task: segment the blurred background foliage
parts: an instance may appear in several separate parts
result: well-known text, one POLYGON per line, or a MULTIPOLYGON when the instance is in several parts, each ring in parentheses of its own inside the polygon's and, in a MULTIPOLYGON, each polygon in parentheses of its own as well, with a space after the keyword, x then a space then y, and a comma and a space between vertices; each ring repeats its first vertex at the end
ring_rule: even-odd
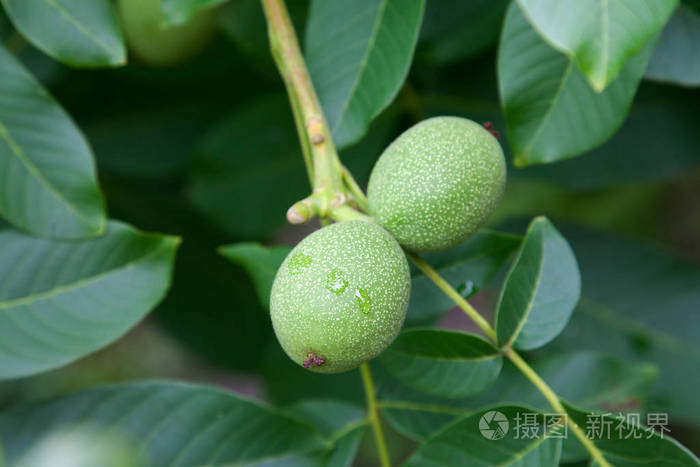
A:
MULTIPOLYGON (((106 382, 138 378, 175 377, 215 383, 284 407, 303 397, 337 398, 360 403, 364 396, 356 372, 331 376, 311 374, 291 363, 274 339, 268 316, 246 271, 216 253, 220 245, 254 240, 267 244, 293 244, 317 226, 291 227, 285 224, 285 210, 309 191, 289 105, 269 54, 262 13, 258 0, 238 0, 219 7, 207 46, 183 63, 155 68, 133 57, 124 68, 91 71, 66 68, 30 46, 20 45, 19 58, 64 106, 87 136, 96 156, 99 177, 111 216, 147 230, 183 236, 170 294, 149 318, 115 345, 66 368, 0 385, 0 407, 106 382)), ((506 194, 489 227, 522 234, 527 219, 543 213, 560 226, 577 254, 583 276, 584 299, 565 333, 536 354, 546 357, 564 351, 599 350, 639 361, 639 384, 624 401, 671 412, 672 434, 698 453, 700 446, 700 406, 696 399, 700 351, 696 330, 700 329, 700 140, 700 89, 657 82, 653 58, 647 78, 642 82, 623 127, 608 141, 580 157, 546 165, 510 169, 506 194)), ((495 123, 508 158, 512 162, 499 100, 495 50, 508 1, 428 0, 415 59, 399 96, 372 124, 365 139, 341 150, 341 158, 364 186, 374 162, 389 142, 410 125, 429 116, 449 114, 495 123)), ((298 31, 303 31, 308 4, 302 0, 288 1, 298 31)), ((485 286, 473 299, 482 310, 494 305, 495 291, 485 286)), ((441 324, 459 329, 468 326, 460 315, 447 314, 441 324)), ((401 432, 402 417, 417 415, 386 409, 393 427, 401 432)), ((4 17, 0 29, 5 39, 11 31, 4 17)), ((406 453, 411 446, 398 444, 394 451, 406 453)), ((410 438, 421 439, 426 433, 409 433, 410 438)), ((372 364, 376 372, 382 374, 381 364, 372 364)))

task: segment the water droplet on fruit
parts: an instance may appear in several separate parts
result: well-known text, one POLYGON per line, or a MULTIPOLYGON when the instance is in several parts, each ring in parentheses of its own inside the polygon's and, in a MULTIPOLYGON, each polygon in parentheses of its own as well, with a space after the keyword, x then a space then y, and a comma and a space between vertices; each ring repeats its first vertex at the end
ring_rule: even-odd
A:
POLYGON ((295 253, 290 259, 288 266, 289 274, 294 275, 302 273, 308 269, 312 262, 312 258, 309 256, 302 253, 295 253))
POLYGON ((342 294, 346 289, 349 284, 341 270, 334 270, 328 274, 325 285, 328 290, 337 295, 342 294))
POLYGON ((361 311, 365 314, 369 314, 371 307, 371 303, 369 295, 367 291, 362 288, 358 288, 355 292, 354 296, 357 300, 361 311))
POLYGON ((475 294, 479 290, 475 286, 474 282, 470 280, 466 280, 457 287, 457 291, 462 297, 466 299, 470 297, 475 294))

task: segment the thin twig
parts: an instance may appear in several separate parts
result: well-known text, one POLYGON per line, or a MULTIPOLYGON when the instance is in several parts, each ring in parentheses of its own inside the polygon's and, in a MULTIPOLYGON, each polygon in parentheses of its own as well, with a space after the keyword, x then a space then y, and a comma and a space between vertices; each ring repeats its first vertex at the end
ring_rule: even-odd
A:
POLYGON ((362 376, 366 397, 369 416, 368 417, 372 425, 376 444, 380 461, 382 467, 391 467, 390 459, 380 422, 375 391, 369 364, 366 362, 361 365, 360 369, 362 376))
MULTIPOLYGON (((556 412, 565 416, 571 430, 589 452, 594 460, 602 467, 611 467, 601 452, 574 421, 570 418, 555 392, 549 386, 515 350, 510 347, 504 347, 503 353, 532 383, 543 395, 556 412)), ((495 331, 488 321, 481 316, 459 293, 426 262, 419 256, 413 253, 407 253, 407 255, 421 271, 437 285, 459 307, 479 326, 487 337, 492 341, 494 345, 498 346, 497 336, 495 331)))
POLYGON ((424 260, 416 254, 410 252, 406 254, 422 272, 429 278, 471 318, 479 327, 485 335, 496 343, 496 333, 487 321, 467 301, 424 260))
POLYGON ((283 0, 261 0, 267 22, 272 54, 287 88, 307 166, 313 167, 312 173, 314 191, 328 190, 331 198, 335 191, 342 191, 340 162, 333 142, 332 136, 305 64, 294 28, 283 0))
POLYGON ((342 168, 342 176, 345 183, 350 192, 353 196, 359 208, 365 213, 369 212, 369 203, 367 198, 364 192, 352 175, 348 169, 343 165, 342 168))
MULTIPOLYGON (((555 392, 549 386, 522 357, 511 348, 507 348, 505 354, 511 361, 536 387, 549 403, 558 413, 566 415, 567 413, 555 392)), ((610 467, 609 463, 604 457, 600 451, 575 422, 568 416, 566 418, 571 429, 580 442, 589 452, 598 465, 602 467, 610 467)))
MULTIPOLYGON (((348 207, 343 203, 347 198, 347 191, 343 181, 343 169, 333 142, 331 133, 309 76, 290 17, 283 0, 261 0, 267 22, 272 54, 285 83, 292 107, 308 173, 312 182, 314 200, 308 204, 296 205, 298 209, 293 209, 292 216, 293 220, 303 220, 309 217, 303 207, 314 207, 321 216, 322 225, 328 221, 328 215, 343 216, 348 207)), ((382 467, 390 467, 390 461, 379 418, 373 382, 368 364, 364 363, 361 368, 361 372, 367 398, 368 410, 382 467)), ((363 215, 353 210, 359 216, 363 215)))

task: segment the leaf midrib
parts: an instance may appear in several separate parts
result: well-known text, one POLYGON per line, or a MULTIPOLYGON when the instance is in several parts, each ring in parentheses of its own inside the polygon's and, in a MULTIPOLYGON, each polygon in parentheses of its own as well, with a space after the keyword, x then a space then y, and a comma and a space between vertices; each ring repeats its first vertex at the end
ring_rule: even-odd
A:
POLYGON ((445 406, 436 404, 428 404, 409 401, 385 399, 381 399, 377 401, 378 408, 393 410, 406 410, 420 412, 425 412, 437 414, 445 414, 459 416, 465 416, 471 414, 473 411, 465 407, 462 408, 458 407, 445 406))
POLYGON ((85 225, 92 231, 99 232, 103 227, 103 222, 100 223, 95 231, 93 224, 70 202, 47 180, 38 168, 25 153, 21 146, 12 136, 8 128, 0 120, 0 139, 4 140, 9 148, 12 154, 18 159, 31 175, 41 183, 46 189, 55 198, 64 205, 85 225))
MULTIPOLYGON (((545 434, 545 435, 536 439, 533 443, 526 445, 523 449, 514 451, 512 457, 508 460, 503 463, 496 465, 499 467, 507 467, 511 465, 515 462, 521 460, 528 454, 535 449, 548 440, 554 440, 555 444, 557 442, 557 438, 551 438, 545 434)), ((561 455, 561 446, 560 451, 557 457, 558 459, 561 455)))
MULTIPOLYGON (((532 292, 526 308, 513 333, 503 346, 512 346, 516 340, 523 328, 534 304, 534 303, 540 283, 542 270, 544 259, 544 233, 542 233, 541 241, 542 249, 542 253, 537 264, 537 274, 535 282, 533 285, 532 292)), ((500 302, 499 304, 498 310, 500 313, 500 302)), ((513 268, 517 267, 517 261, 513 268)), ((498 331, 498 322, 496 327, 498 331)), ((525 244, 524 240, 523 244, 523 248, 525 244)), ((504 290, 507 285, 504 285, 504 290)))
POLYGON ((76 281, 66 285, 55 287, 46 291, 11 300, 4 301, 0 301, 0 311, 9 310, 15 307, 33 303, 33 302, 43 300, 54 297, 91 284, 109 276, 125 270, 140 262, 145 261, 162 252, 174 242, 174 239, 167 237, 159 241, 159 244, 153 250, 118 267, 107 271, 102 272, 94 276, 76 281))
POLYGON ((602 38, 601 55, 600 63, 602 75, 599 82, 597 84, 600 88, 600 92, 604 88, 607 81, 609 53, 609 9, 608 0, 601 0, 601 28, 602 38))
POLYGON ((538 139, 552 115, 553 111, 556 106, 561 95, 564 91, 565 87, 573 68, 573 62, 572 58, 567 56, 568 62, 569 62, 567 68, 562 76, 560 84, 552 99, 548 108, 530 141, 519 155, 524 158, 528 158, 538 139))
POLYGON ((402 357, 407 357, 413 359, 431 360, 432 361, 456 363, 468 363, 489 360, 493 360, 501 356, 500 352, 495 352, 492 354, 484 354, 472 358, 462 357, 458 357, 452 358, 443 356, 426 354, 424 353, 413 353, 406 351, 395 350, 391 349, 389 352, 402 357))
POLYGON ((357 73, 355 80, 341 109, 337 122, 332 128, 332 132, 335 133, 344 120, 344 117, 351 101, 352 101, 365 70, 373 49, 376 38, 380 29, 387 5, 389 0, 381 0, 380 6, 378 7, 376 19, 368 42, 365 54, 364 54, 357 73))
POLYGON ((95 35, 96 34, 78 20, 56 0, 43 0, 50 7, 56 9, 61 16, 62 16, 80 32, 91 40, 101 48, 110 54, 117 56, 121 56, 120 50, 112 49, 105 43, 95 35))
MULTIPOLYGON (((522 459, 530 452, 541 445, 543 443, 548 440, 553 440, 557 443, 557 439, 545 435, 536 439, 532 443, 528 444, 521 449, 510 450, 506 450, 508 458, 502 463, 493 465, 501 467, 506 467, 511 466, 514 462, 522 459)), ((455 426, 462 423, 462 422, 472 415, 469 415, 450 424, 449 424, 432 435, 428 437, 427 443, 437 438, 442 434, 447 432, 455 426)), ((560 449, 557 458, 561 457, 561 447, 560 449)), ((494 444, 494 448, 498 448, 498 446, 494 444)))

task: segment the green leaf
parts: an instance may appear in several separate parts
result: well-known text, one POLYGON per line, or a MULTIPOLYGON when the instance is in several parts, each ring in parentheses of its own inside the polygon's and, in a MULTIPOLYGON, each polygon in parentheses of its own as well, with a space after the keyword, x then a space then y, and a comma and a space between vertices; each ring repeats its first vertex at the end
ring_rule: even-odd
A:
POLYGON ((314 0, 311 5, 305 38, 305 55, 310 74, 332 131, 336 146, 342 147, 359 140, 366 132, 370 122, 391 103, 402 85, 410 66, 423 14, 425 0, 358 0, 351 2, 340 0, 314 0))
POLYGON ((68 65, 78 67, 104 67, 125 65, 126 61, 126 54, 113 3, 107 0, 0 0, 7 14, 15 26, 29 42, 53 58, 68 65))
POLYGON ((322 439, 313 427, 290 418, 270 409, 227 392, 209 387, 173 382, 146 382, 94 388, 47 402, 5 412, 0 417, 0 436, 5 442, 9 462, 15 462, 34 445, 61 430, 89 427, 95 430, 119 434, 139 447, 139 460, 135 465, 198 465, 249 464, 267 461, 309 451, 322 446, 322 439))
POLYGON ((284 225, 286 210, 296 201, 304 197, 309 190, 293 120, 287 99, 279 94, 270 97, 257 100, 236 110, 231 116, 206 135, 196 155, 188 195, 194 206, 212 221, 230 233, 242 236, 263 236, 284 225), (241 141, 251 141, 255 144, 240 144, 241 141))
POLYGON ((269 301, 272 284, 278 268, 291 249, 287 246, 266 247, 258 243, 240 243, 221 247, 219 248, 219 252, 228 259, 242 267, 251 277, 255 286, 258 297, 265 309, 269 310, 269 301))
POLYGON ((372 371, 376 381, 378 398, 378 406, 385 418, 395 430, 407 437, 419 441, 423 441, 434 434, 442 428, 457 419, 469 414, 474 407, 468 403, 469 399, 458 399, 442 397, 416 390, 401 383, 385 369, 383 365, 373 365, 372 371))
MULTIPOLYGON (((646 409, 646 403, 650 389, 658 374, 658 367, 647 363, 633 363, 610 356, 591 352, 557 354, 532 361, 531 366, 547 383, 561 399, 588 409, 619 413, 643 413, 646 409)), ((510 403, 523 404, 551 414, 551 406, 534 385, 512 364, 507 361, 499 378, 489 391, 466 401, 469 407, 481 407, 506 401, 510 403)), ((585 448, 571 435, 563 444, 562 462, 571 462, 584 460, 587 456, 585 448)))
MULTIPOLYGON (((487 230, 481 230, 459 245, 446 251, 423 255, 424 259, 451 285, 467 297, 486 286, 502 268, 521 244, 521 237, 487 230)), ((407 323, 420 323, 433 319, 454 306, 453 302, 428 278, 419 272, 412 277, 411 296, 406 319, 407 323)))
POLYGON ((337 437, 355 426, 364 425, 368 423, 365 411, 355 405, 346 402, 327 399, 312 399, 298 402, 287 408, 286 413, 293 417, 304 421, 311 425, 317 427, 320 433, 329 438, 337 437))
POLYGON ((498 75, 502 106, 505 114, 509 139, 517 165, 526 165, 534 163, 546 163, 578 155, 599 145, 613 135, 623 122, 645 68, 652 49, 648 47, 629 60, 618 76, 603 92, 597 93, 591 88, 582 72, 577 68, 569 57, 551 48, 535 31, 525 18, 515 1, 509 9, 504 26, 498 56, 498 75))
POLYGON ((181 25, 187 22, 194 13, 203 8, 210 8, 226 2, 228 0, 160 0, 163 17, 163 25, 167 27, 181 25))
MULTIPOLYGON (((621 412, 642 410, 650 389, 658 374, 658 367, 652 364, 625 361, 609 355, 592 352, 577 352, 575 353, 564 353, 534 360, 530 365, 562 399, 583 408, 621 412)), ((507 364, 496 382, 488 392, 470 400, 470 406, 477 407, 504 401, 524 404, 545 411, 550 409, 550 405, 533 384, 516 368, 511 364, 507 364)))
POLYGON ((471 412, 470 408, 463 407, 458 404, 458 400, 451 399, 438 403, 432 400, 428 400, 424 402, 417 402, 410 400, 383 400, 379 402, 379 406, 385 418, 395 430, 411 440, 424 441, 445 426, 471 412))
POLYGON ((431 394, 455 398, 464 397, 481 392, 496 380, 503 364, 502 356, 496 348, 479 336, 459 332, 430 329, 414 329, 402 332, 393 344, 381 355, 380 360, 389 372, 406 385, 431 394))
POLYGON ((0 215, 16 226, 37 235, 64 238, 76 238, 96 235, 102 231, 106 222, 104 202, 98 187, 91 151, 83 136, 67 114, 16 59, 0 46, 0 151, 0 179, 4 181, 0 194, 0 215))
MULTIPOLYGON (((699 162, 696 154, 700 154, 700 133, 694 131, 700 124, 700 115, 687 105, 688 95, 668 86, 647 86, 635 99, 629 116, 619 132, 602 146, 588 153, 583 157, 566 160, 559 163, 533 166, 518 171, 518 175, 546 180, 569 189, 575 189, 589 197, 590 188, 632 186, 629 182, 667 180, 680 176, 699 162)), ((544 206, 536 206, 537 212, 547 212, 544 206)))
POLYGON ((179 238, 141 233, 121 223, 111 221, 104 236, 79 242, 63 242, 31 237, 11 229, 0 230, 0 275, 3 279, 0 291, 0 379, 30 375, 64 365, 107 345, 117 339, 146 315, 164 295, 169 286, 173 261, 179 238))
POLYGON ((358 427, 354 427, 348 432, 337 438, 334 442, 335 448, 322 459, 324 467, 351 467, 358 451, 359 446, 365 432, 365 425, 358 427))
MULTIPOLYGON (((658 367, 647 363, 633 363, 610 356, 591 352, 559 354, 531 361, 531 366, 561 398, 582 407, 616 412, 643 411, 650 389, 658 374, 658 367)), ((396 430, 413 439, 423 440, 431 436, 447 424, 481 407, 504 402, 526 405, 546 412, 551 410, 550 405, 538 390, 516 367, 506 361, 497 380, 488 390, 477 396, 458 400, 442 398, 415 391, 380 372, 378 380, 379 405, 387 419, 396 430)))
POLYGON ((544 426, 544 415, 523 407, 511 406, 496 406, 468 416, 450 425, 426 441, 406 462, 406 467, 427 466, 450 466, 459 465, 482 466, 503 466, 534 467, 558 465, 561 451, 561 438, 548 436, 557 434, 544 426), (531 438, 524 436, 515 426, 517 417, 524 419, 533 418, 533 428, 538 428, 538 436, 531 438), (500 435, 505 430, 505 436, 500 435))
POLYGON ((656 45, 645 74, 645 78, 686 86, 700 86, 700 49, 697 45, 700 41, 700 13, 688 7, 681 5, 676 11, 668 23, 656 45))
POLYGON ((571 420, 576 423, 586 431, 587 436, 602 453, 606 460, 615 466, 646 466, 650 465, 661 466, 699 466, 700 462, 696 456, 666 433, 662 436, 656 431, 629 422, 629 420, 609 414, 594 413, 584 411, 565 403, 565 407, 571 420), (597 426, 596 430, 590 428, 597 426))
POLYGON ((360 441, 369 422, 366 415, 365 411, 349 403, 331 400, 305 400, 295 404, 286 411, 290 416, 303 421, 317 428, 331 443, 331 447, 320 451, 313 456, 307 456, 306 460, 313 460, 319 465, 338 467, 349 467, 355 458, 360 441))
POLYGON ((651 393, 650 410, 668 413, 674 423, 700 424, 700 407, 697 403, 697 389, 700 385, 700 348, 697 337, 697 330, 700 326, 700 266, 674 256, 655 245, 643 243, 633 239, 608 235, 589 230, 569 229, 566 234, 579 258, 584 287, 582 300, 568 327, 549 349, 559 352, 563 349, 589 349, 607 352, 627 358, 657 363, 659 370, 659 378, 651 393))
MULTIPOLYGON (((601 410, 617 413, 640 413, 646 410, 646 404, 650 389, 658 374, 658 368, 654 365, 646 363, 633 363, 610 356, 592 352, 580 352, 559 354, 531 361, 532 367, 562 399, 588 409, 601 410)), ((488 391, 478 396, 467 400, 469 407, 480 407, 505 401, 526 405, 548 413, 552 410, 549 403, 531 382, 512 364, 507 362, 498 380, 488 391)), ((571 462, 583 460, 587 457, 585 449, 572 436, 563 443, 562 462, 571 462)))
POLYGON ((496 313, 496 328, 499 346, 512 346, 526 350, 537 348, 552 340, 564 329, 580 297, 581 281, 576 259, 566 240, 546 218, 538 217, 530 224, 521 250, 504 283, 496 313))
POLYGON ((539 0, 517 0, 523 12, 534 27, 552 46, 572 57, 597 92, 601 92, 622 70, 626 62, 646 46, 662 29, 670 17, 677 4, 677 0, 539 0))
POLYGON ((425 9, 425 14, 419 40, 419 54, 427 57, 429 61, 442 65, 452 63, 478 54, 496 44, 506 10, 509 2, 505 0, 474 0, 467 2, 460 0, 442 0, 438 2, 427 1, 425 9))
POLYGON ((151 179, 142 184, 124 183, 121 176, 113 182, 105 180, 105 190, 112 210, 116 215, 148 230, 159 230, 178 233, 186 240, 179 248, 170 292, 151 315, 183 349, 194 353, 216 367, 245 372, 251 372, 259 366, 262 353, 259 349, 274 338, 268 314, 261 312, 255 292, 246 274, 216 252, 216 247, 229 238, 198 215, 184 198, 180 183, 158 183, 151 179))
POLYGON ((40 440, 28 449, 21 458, 13 462, 13 467, 32 467, 54 465, 58 462, 63 465, 73 467, 90 467, 106 465, 113 467, 126 467, 139 465, 138 460, 136 443, 126 440, 118 434, 86 425, 82 427, 57 430, 45 438, 40 440))

